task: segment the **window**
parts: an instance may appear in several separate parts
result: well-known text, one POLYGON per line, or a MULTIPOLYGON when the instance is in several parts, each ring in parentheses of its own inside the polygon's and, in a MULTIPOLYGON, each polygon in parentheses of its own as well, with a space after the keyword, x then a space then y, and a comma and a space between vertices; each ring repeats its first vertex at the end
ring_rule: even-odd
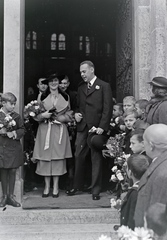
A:
POLYGON ((81 50, 82 52, 83 48, 83 36, 79 36, 79 50, 81 50))
POLYGON ((26 49, 30 49, 31 47, 31 43, 30 32, 28 32, 26 39, 26 49))
POLYGON ((112 51, 111 46, 108 42, 106 45, 106 56, 111 56, 112 51))
POLYGON ((37 49, 37 33, 33 31, 32 34, 32 44, 33 42, 32 47, 33 49, 37 49))
POLYGON ((51 36, 51 50, 56 50, 56 43, 57 37, 56 33, 53 33, 51 36))
POLYGON ((86 55, 89 55, 90 53, 90 41, 89 37, 86 36, 85 38, 86 46, 86 55))
POLYGON ((29 31, 26 37, 26 49, 31 50, 29 49, 33 49, 36 50, 37 48, 37 33, 34 31, 29 31))
POLYGON ((82 51, 84 50, 86 55, 90 55, 90 38, 88 36, 82 37, 84 36, 79 36, 79 50, 82 51))
POLYGON ((58 45, 58 49, 61 50, 66 50, 66 41, 65 43, 66 39, 64 34, 60 34, 58 40, 59 41, 58 45))

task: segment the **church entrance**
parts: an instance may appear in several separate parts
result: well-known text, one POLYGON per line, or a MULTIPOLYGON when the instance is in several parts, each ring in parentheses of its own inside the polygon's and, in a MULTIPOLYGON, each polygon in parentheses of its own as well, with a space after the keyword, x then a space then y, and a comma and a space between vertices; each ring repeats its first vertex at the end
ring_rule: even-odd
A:
MULTIPOLYGON (((27 104, 28 94, 32 91, 37 91, 37 82, 40 77, 44 77, 50 73, 55 72, 67 75, 70 80, 70 89, 76 91, 81 79, 79 69, 79 63, 85 60, 90 60, 94 63, 96 75, 103 80, 110 83, 114 97, 120 102, 124 95, 132 95, 132 42, 132 32, 130 19, 132 10, 131 1, 111 0, 72 0, 68 1, 64 0, 25 0, 25 82, 24 80, 25 101, 27 104)), ((34 174, 34 166, 31 167, 29 174, 34 174)), ((43 184, 42 179, 36 178, 36 182, 43 184)))
POLYGON ((104 0, 103 2, 99 0, 73 0, 67 1, 63 0, 26 0, 25 3, 25 60, 25 98, 26 96, 28 87, 36 88, 37 79, 41 76, 44 76, 50 72, 59 72, 68 75, 70 80, 72 89, 77 90, 78 83, 81 81, 79 70, 79 63, 87 59, 91 60, 95 65, 96 73, 98 77, 110 83, 115 96, 116 82, 116 32, 117 0, 104 0))

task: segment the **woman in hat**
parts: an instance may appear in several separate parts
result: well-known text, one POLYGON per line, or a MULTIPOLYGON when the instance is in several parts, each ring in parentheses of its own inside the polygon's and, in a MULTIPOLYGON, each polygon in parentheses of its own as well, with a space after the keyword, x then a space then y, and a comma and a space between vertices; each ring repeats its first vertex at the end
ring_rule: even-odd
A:
POLYGON ((38 160, 37 165, 36 173, 40 175, 45 177, 45 187, 43 192, 42 197, 49 197, 50 183, 51 177, 53 177, 53 191, 52 196, 56 198, 59 196, 59 187, 58 189, 59 176, 66 174, 66 158, 72 157, 69 137, 67 128, 66 123, 72 120, 72 113, 69 108, 69 100, 68 95, 64 93, 58 88, 59 84, 59 80, 57 74, 53 74, 45 80, 48 84, 50 92, 48 96, 42 101, 42 103, 46 111, 40 114, 36 118, 36 120, 39 121, 39 125, 36 138, 33 156, 34 159, 38 160))
POLYGON ((154 77, 151 82, 148 83, 152 86, 152 91, 153 95, 148 103, 147 107, 146 108, 146 112, 147 120, 146 120, 150 125, 153 124, 162 123, 167 124, 167 79, 163 77, 154 77))

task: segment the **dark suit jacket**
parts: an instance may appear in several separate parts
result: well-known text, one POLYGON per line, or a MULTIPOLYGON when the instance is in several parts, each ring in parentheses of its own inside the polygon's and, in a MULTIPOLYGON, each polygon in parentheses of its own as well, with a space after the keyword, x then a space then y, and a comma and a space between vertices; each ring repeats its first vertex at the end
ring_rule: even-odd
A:
POLYGON ((135 226, 134 215, 137 199, 137 193, 138 195, 137 188, 138 187, 133 187, 129 190, 128 190, 127 194, 123 200, 123 202, 121 208, 121 216, 120 221, 121 225, 123 225, 127 226, 132 229, 134 229, 135 226))
POLYGON ((151 205, 157 202, 166 204, 167 202, 167 150, 166 150, 153 162, 151 164, 140 180, 138 192, 138 196, 135 213, 135 226, 138 227, 143 227, 144 225, 144 215, 145 213, 151 205))
POLYGON ((78 90, 77 99, 77 112, 83 113, 82 114, 83 118, 80 123, 77 124, 77 130, 82 132, 86 125, 90 130, 93 126, 98 127, 99 127, 106 131, 108 131, 111 117, 112 117, 112 94, 111 89, 109 84, 97 78, 89 91, 89 93, 87 93, 87 84, 83 83, 79 86, 78 90))

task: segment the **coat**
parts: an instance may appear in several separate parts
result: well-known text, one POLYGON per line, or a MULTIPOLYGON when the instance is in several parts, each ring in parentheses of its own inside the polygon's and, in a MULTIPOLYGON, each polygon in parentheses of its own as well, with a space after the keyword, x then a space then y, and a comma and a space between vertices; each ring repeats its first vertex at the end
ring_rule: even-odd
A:
MULTIPOLYGON (((15 130, 17 135, 16 139, 10 138, 9 137, 0 135, 0 168, 17 168, 22 165, 23 165, 24 161, 23 160, 23 152, 20 140, 23 136, 25 132, 24 125, 22 120, 19 114, 15 112, 14 112, 9 115, 15 120, 16 124, 13 128, 13 130, 15 130)), ((0 119, 4 119, 5 115, 3 112, 0 112, 0 119)))
POLYGON ((147 123, 151 124, 155 124, 160 123, 167 124, 167 97, 163 97, 165 98, 154 98, 150 100, 146 108, 146 119, 147 123))
POLYGON ((123 200, 121 207, 121 211, 120 224, 123 225, 127 226, 132 229, 134 229, 135 226, 134 215, 137 199, 137 194, 138 194, 136 185, 130 189, 128 191, 124 199, 123 200))
MULTIPOLYGON (((61 94, 60 93, 55 107, 56 109, 56 115, 58 115, 58 119, 57 120, 61 122, 61 124, 53 123, 53 124, 46 122, 45 122, 37 116, 37 119, 40 120, 38 129, 34 148, 33 157, 35 159, 48 161, 55 160, 61 160, 63 159, 72 157, 69 136, 66 124, 70 119, 67 113, 69 102, 65 100, 61 94), (48 146, 46 149, 46 142, 48 146), (62 120, 63 122, 60 121, 62 120)), ((49 110, 53 108, 53 105, 51 101, 51 95, 48 95, 42 102, 46 110, 49 110)))
POLYGON ((151 164, 140 180, 138 191, 138 197, 135 212, 135 226, 138 227, 143 227, 144 225, 144 215, 145 213, 151 205, 157 202, 166 204, 167 202, 167 150, 166 150, 154 161, 151 164))
POLYGON ((83 118, 82 118, 81 122, 77 123, 77 131, 81 132, 82 131, 83 131, 86 126, 87 126, 90 130, 93 126, 102 128, 103 130, 107 132, 109 128, 110 121, 112 116, 112 94, 111 89, 109 84, 97 78, 94 83, 89 92, 88 94, 87 91, 87 84, 83 83, 79 86, 78 90, 77 99, 77 107, 78 105, 77 111, 81 113, 83 118))

